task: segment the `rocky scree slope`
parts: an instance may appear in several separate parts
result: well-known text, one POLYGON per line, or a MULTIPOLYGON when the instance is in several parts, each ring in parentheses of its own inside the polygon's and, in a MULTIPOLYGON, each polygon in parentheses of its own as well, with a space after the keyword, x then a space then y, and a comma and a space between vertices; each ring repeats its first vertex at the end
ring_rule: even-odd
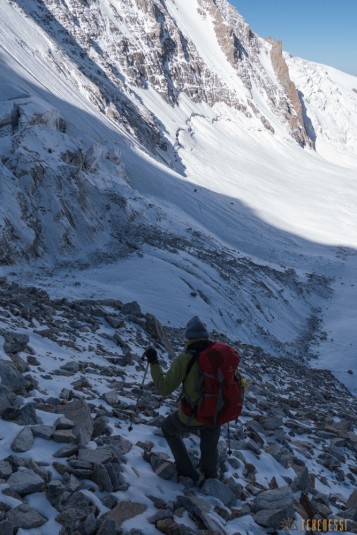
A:
MULTIPOLYGON (((182 345, 182 330, 164 329, 153 316, 141 313, 138 302, 51 300, 44 291, 34 287, 24 288, 2 279, 0 293, 0 453, 0 532, 4 534, 37 529, 36 533, 91 534, 126 533, 136 535, 151 533, 178 533, 184 535, 276 532, 289 521, 297 525, 304 519, 346 520, 349 533, 357 533, 357 433, 357 401, 328 371, 310 369, 286 359, 278 360, 253 347, 233 341, 241 356, 241 370, 249 382, 244 411, 238 423, 231 426, 231 455, 227 454, 227 430, 223 428, 220 443, 221 480, 208 480, 200 490, 183 480, 176 484, 175 469, 160 431, 160 421, 177 403, 176 394, 162 400, 148 378, 134 420, 133 432, 128 430, 144 373, 141 355, 147 344, 156 345, 165 368, 182 345)), ((186 440, 192 455, 199 458, 198 436, 193 435, 186 440)))

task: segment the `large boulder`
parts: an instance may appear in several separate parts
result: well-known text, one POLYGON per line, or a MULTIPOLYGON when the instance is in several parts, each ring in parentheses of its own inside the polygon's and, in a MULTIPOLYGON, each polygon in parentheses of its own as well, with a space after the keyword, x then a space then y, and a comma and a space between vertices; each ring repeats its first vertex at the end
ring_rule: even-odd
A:
POLYGON ((217 479, 207 479, 204 483, 202 487, 202 492, 208 496, 212 496, 220 500, 224 505, 228 506, 232 504, 235 500, 235 496, 231 489, 226 485, 217 479))
POLYGON ((25 387, 26 381, 22 375, 15 367, 11 362, 6 360, 0 359, 0 381, 1 385, 9 388, 10 390, 15 392, 23 390, 25 387))
POLYGON ((9 387, 0 384, 0 416, 8 409, 15 400, 16 396, 9 387))
POLYGON ((284 507, 290 507, 293 502, 293 496, 291 488, 289 486, 285 486, 280 488, 271 490, 267 490, 262 492, 258 494, 254 501, 254 511, 257 512, 261 510, 274 509, 284 507))
POLYGON ((19 453, 25 452, 31 449, 33 445, 34 440, 34 436, 29 426, 26 426, 20 431, 13 441, 11 445, 11 449, 15 452, 21 452, 19 453))
POLYGON ((294 519, 293 493, 290 487, 287 486, 276 489, 263 491, 254 499, 254 509, 255 513, 253 518, 256 523, 267 528, 277 529, 281 528, 283 522, 294 519))
POLYGON ((7 482, 10 488, 16 492, 21 496, 36 492, 41 492, 45 485, 45 481, 38 475, 32 470, 28 469, 22 469, 15 472, 10 476, 7 482))
POLYGON ((64 414, 67 419, 71 420, 74 424, 71 432, 77 437, 78 445, 86 445, 91 439, 93 431, 93 422, 89 406, 85 400, 77 400, 62 406, 57 409, 59 413, 64 414))
POLYGON ((107 514, 101 527, 98 532, 98 535, 103 535, 109 533, 116 533, 116 530, 120 530, 121 526, 125 521, 133 518, 141 514, 146 511, 147 507, 145 504, 126 501, 122 501, 107 514))
POLYGON ((9 331, 0 328, 0 335, 4 337, 4 351, 8 354, 14 354, 24 350, 27 346, 29 342, 29 336, 26 334, 22 334, 17 332, 9 331))
POLYGON ((26 530, 31 529, 37 528, 41 526, 47 522, 47 519, 42 516, 42 515, 25 503, 23 503, 12 509, 8 514, 8 519, 12 525, 15 530, 22 528, 26 530))

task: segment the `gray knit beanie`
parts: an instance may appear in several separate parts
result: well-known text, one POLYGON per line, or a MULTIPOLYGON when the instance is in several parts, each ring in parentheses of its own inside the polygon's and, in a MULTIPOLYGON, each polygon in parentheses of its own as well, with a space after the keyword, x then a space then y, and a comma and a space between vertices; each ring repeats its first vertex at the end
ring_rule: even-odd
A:
POLYGON ((188 340, 202 338, 209 338, 209 334, 207 328, 207 326, 202 322, 198 316, 194 316, 187 324, 185 331, 185 338, 188 340))

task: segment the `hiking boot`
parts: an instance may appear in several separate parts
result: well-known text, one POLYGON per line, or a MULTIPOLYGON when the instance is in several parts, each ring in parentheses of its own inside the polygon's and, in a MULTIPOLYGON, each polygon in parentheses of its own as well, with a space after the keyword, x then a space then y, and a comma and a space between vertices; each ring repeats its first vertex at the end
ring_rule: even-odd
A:
POLYGON ((180 473, 176 467, 177 481, 178 482, 186 483, 184 482, 187 480, 189 480, 194 483, 199 479, 199 471, 195 470, 189 475, 180 473))
POLYGON ((208 479, 219 479, 219 477, 218 473, 212 473, 206 474, 200 471, 200 476, 198 481, 196 483, 199 488, 201 488, 208 479))

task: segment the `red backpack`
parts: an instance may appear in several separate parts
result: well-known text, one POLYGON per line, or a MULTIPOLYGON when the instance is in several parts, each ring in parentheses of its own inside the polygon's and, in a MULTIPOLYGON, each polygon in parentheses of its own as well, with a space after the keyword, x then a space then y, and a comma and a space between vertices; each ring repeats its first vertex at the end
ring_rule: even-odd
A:
POLYGON ((242 384, 240 375, 237 371, 240 359, 236 351, 228 345, 221 342, 212 342, 204 349, 200 351, 192 351, 193 356, 187 367, 186 378, 196 360, 201 370, 201 375, 199 387, 202 393, 198 403, 193 407, 186 398, 181 398, 181 407, 184 413, 189 416, 193 416, 200 422, 209 425, 220 425, 236 419, 240 416, 242 410, 244 397, 244 388, 242 384))

